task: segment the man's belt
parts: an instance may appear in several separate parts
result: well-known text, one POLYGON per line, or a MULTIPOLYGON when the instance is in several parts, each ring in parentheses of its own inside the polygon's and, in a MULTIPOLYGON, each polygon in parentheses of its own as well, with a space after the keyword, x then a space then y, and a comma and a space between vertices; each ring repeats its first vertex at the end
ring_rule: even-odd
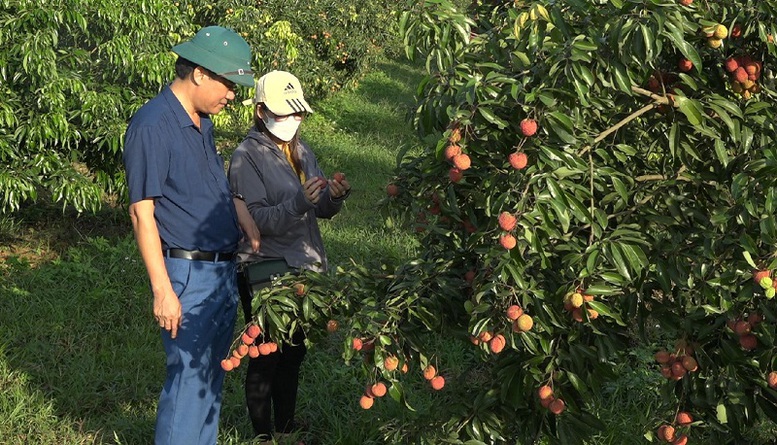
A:
POLYGON ((230 261, 234 260, 236 256, 236 252, 211 252, 194 250, 192 251, 176 248, 163 250, 163 255, 168 258, 186 259, 188 260, 213 262, 230 261))

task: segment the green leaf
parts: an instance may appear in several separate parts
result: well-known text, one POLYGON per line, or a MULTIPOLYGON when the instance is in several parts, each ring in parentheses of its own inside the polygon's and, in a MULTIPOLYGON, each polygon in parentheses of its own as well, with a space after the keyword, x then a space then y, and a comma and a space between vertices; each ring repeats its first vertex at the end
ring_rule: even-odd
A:
MULTIPOLYGON (((626 326, 619 314, 616 313, 611 310, 610 307, 600 301, 595 300, 585 303, 590 307, 598 312, 602 315, 612 318, 617 323, 622 326, 626 326)), ((586 290, 587 293, 592 293, 588 287, 586 290)))
POLYGON ((754 269, 758 268, 752 258, 751 254, 747 250, 743 250, 742 254, 747 263, 754 269))
POLYGON ((675 101, 679 104, 679 109, 688 119, 690 123, 696 127, 700 126, 702 122, 702 115, 703 111, 701 106, 699 102, 695 100, 683 97, 677 96, 675 101))
POLYGON ((509 126, 509 124, 500 118, 495 115, 490 109, 489 109, 482 106, 477 108, 479 112, 485 119, 491 123, 496 124, 501 130, 509 126))
POLYGON ((716 417, 718 421, 722 424, 726 424, 728 423, 727 412, 726 406, 722 404, 718 404, 716 408, 716 417))

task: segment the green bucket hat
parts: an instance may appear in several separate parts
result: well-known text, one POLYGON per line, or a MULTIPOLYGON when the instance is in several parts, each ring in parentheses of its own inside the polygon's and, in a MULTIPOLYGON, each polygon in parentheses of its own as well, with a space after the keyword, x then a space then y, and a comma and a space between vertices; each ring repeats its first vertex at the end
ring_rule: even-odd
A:
POLYGON ((218 26, 211 26, 200 29, 191 40, 182 43, 173 47, 172 51, 179 56, 207 69, 218 75, 238 84, 250 87, 254 85, 253 73, 251 69, 251 54, 250 47, 242 37, 230 29, 218 26))

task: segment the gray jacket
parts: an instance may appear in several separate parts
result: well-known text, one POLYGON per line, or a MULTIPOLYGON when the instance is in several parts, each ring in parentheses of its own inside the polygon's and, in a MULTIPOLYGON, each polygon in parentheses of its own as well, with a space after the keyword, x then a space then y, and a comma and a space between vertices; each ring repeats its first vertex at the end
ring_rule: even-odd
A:
MULTIPOLYGON (((321 198, 315 206, 304 195, 300 181, 283 153, 271 139, 254 127, 232 155, 228 172, 229 181, 232 191, 244 197, 248 208, 261 233, 261 246, 258 254, 253 254, 245 241, 240 244, 240 261, 253 261, 265 258, 284 258, 290 267, 323 271, 327 270, 327 260, 317 218, 331 218, 339 212, 347 195, 337 199, 331 198, 328 187, 322 191, 321 198)), ((317 176, 326 177, 318 165, 315 155, 306 144, 300 142, 296 148, 299 154, 301 167, 308 179, 317 176)))

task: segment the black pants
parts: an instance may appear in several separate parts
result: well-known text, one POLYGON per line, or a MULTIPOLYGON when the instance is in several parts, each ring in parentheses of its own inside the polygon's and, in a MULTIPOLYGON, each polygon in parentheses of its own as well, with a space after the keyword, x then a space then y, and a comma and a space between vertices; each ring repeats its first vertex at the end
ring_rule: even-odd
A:
MULTIPOLYGON (((272 354, 249 359, 245 383, 245 395, 249 414, 255 434, 268 439, 272 436, 273 424, 271 418, 273 411, 275 431, 282 433, 292 433, 296 426, 294 422, 300 368, 306 352, 304 331, 298 330, 292 336, 292 344, 286 343, 280 345, 278 351, 272 354)), ((244 279, 238 278, 238 286, 245 319, 247 323, 252 318, 252 293, 244 279)), ((256 340, 262 342, 263 334, 256 340)), ((258 290, 256 284, 253 290, 258 290)))

